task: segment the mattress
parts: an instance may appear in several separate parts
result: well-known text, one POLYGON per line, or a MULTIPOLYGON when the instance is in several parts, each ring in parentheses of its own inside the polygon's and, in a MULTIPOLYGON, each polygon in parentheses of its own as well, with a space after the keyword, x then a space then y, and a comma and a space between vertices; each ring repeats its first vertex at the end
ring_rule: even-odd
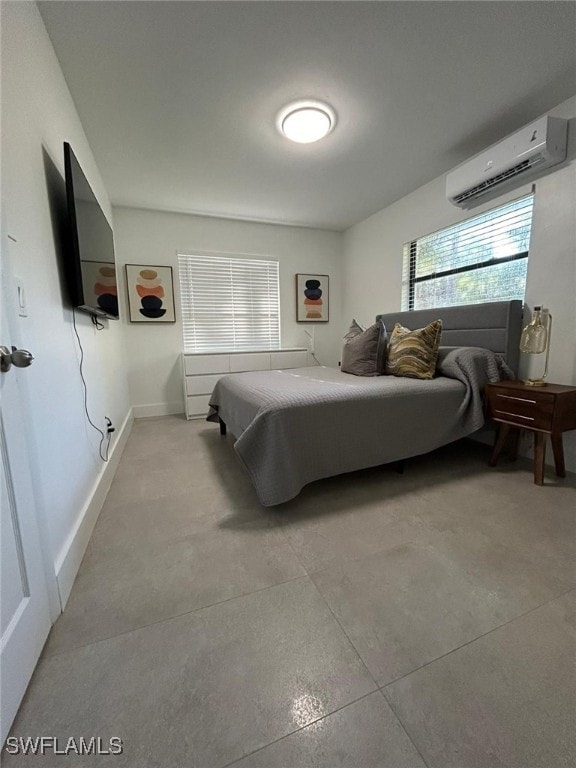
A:
POLYGON ((423 380, 390 376, 359 377, 326 367, 241 373, 224 376, 218 382, 210 399, 209 421, 223 421, 236 439, 234 449, 252 480, 260 502, 265 506, 280 504, 296 496, 305 485, 317 479, 391 462, 428 452, 471 433, 483 425, 482 389, 487 381, 496 381, 512 376, 501 358, 493 353, 479 348, 443 348, 439 357, 438 374, 433 380, 423 380))

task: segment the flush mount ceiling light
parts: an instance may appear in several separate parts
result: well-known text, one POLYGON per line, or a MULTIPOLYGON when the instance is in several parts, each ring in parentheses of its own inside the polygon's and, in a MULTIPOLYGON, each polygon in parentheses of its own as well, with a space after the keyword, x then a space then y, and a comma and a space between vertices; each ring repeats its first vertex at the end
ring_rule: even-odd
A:
POLYGON ((333 130, 336 119, 334 110, 326 104, 315 101, 299 101, 286 106, 279 114, 277 120, 278 130, 289 139, 298 143, 312 143, 324 137, 333 130))

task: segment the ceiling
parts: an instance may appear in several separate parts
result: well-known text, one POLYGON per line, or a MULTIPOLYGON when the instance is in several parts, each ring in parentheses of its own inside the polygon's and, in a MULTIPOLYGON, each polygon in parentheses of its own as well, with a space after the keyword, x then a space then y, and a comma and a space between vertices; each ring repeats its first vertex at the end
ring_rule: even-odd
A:
POLYGON ((572 2, 255 2, 70 2, 39 2, 40 10, 113 204, 343 230, 407 194, 576 93, 576 4, 572 2), (337 111, 337 128, 325 139, 313 145, 293 144, 278 134, 274 119, 284 105, 298 97, 325 100, 337 111))

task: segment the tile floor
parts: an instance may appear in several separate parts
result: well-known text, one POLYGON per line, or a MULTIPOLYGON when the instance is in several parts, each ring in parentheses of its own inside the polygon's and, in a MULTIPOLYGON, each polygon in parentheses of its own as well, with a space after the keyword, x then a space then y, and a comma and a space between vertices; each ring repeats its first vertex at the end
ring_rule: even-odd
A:
POLYGON ((383 467, 317 482, 282 507, 262 509, 233 451, 233 437, 221 438, 217 426, 169 417, 136 421, 64 614, 55 625, 12 731, 13 735, 121 737, 125 750, 120 756, 74 758, 5 756, 5 767, 78 765, 153 768, 523 768, 562 768, 576 763, 576 484, 573 477, 560 482, 548 471, 546 487, 534 487, 527 462, 487 468, 487 447, 465 441, 408 462, 404 476, 383 467))

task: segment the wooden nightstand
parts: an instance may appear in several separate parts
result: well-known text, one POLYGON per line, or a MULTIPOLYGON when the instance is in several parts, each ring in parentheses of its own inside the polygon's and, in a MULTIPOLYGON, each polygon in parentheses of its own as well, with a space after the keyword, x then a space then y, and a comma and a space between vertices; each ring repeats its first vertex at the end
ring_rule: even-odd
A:
POLYGON ((565 470, 562 437, 562 433, 576 428, 576 387, 552 384, 542 387, 529 386, 520 381, 503 381, 496 384, 488 384, 485 389, 486 415, 500 424, 499 431, 489 463, 490 466, 495 466, 501 451, 511 430, 514 430, 513 458, 516 457, 519 433, 519 429, 526 429, 534 432, 534 483, 543 486, 545 457, 545 445, 546 435, 550 436, 554 455, 556 475, 565 478, 565 470))

